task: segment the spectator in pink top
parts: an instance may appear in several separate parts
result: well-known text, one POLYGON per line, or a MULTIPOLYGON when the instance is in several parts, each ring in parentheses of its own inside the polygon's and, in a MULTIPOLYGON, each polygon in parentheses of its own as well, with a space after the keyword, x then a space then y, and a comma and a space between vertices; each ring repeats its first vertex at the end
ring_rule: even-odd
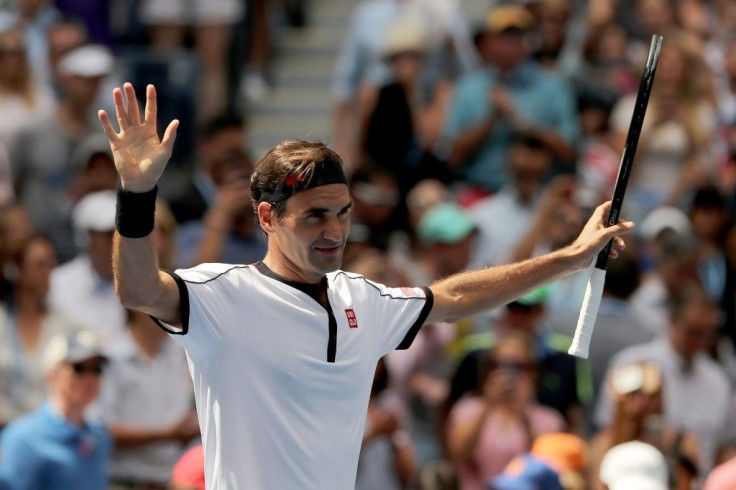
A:
POLYGON ((451 411, 447 428, 447 451, 457 470, 460 486, 464 490, 484 489, 485 482, 501 473, 512 459, 528 451, 535 437, 542 434, 563 431, 565 425, 561 416, 555 411, 537 404, 534 399, 535 369, 530 341, 526 336, 518 333, 511 333, 499 340, 482 364, 481 371, 482 396, 471 396, 460 400, 451 411))

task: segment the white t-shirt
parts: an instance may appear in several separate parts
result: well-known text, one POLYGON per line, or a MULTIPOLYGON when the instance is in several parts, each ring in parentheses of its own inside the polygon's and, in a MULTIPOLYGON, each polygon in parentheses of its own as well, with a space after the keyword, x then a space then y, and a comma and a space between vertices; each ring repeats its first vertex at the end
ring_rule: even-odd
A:
MULTIPOLYGON (((128 336, 125 340, 130 344, 130 353, 122 358, 112 360, 102 381, 100 401, 102 417, 106 423, 147 430, 158 430, 175 426, 192 411, 192 391, 183 350, 166 336, 158 346, 154 357, 148 357, 135 342, 127 331, 128 336)), ((154 482, 165 486, 170 478, 171 470, 184 451, 181 443, 173 439, 152 442, 127 448, 117 446, 110 461, 109 474, 113 480, 123 480, 139 482, 154 482)))
POLYGON ((408 347, 432 308, 432 292, 427 288, 388 288, 356 274, 339 271, 328 274, 321 285, 302 285, 277 276, 261 263, 250 265, 205 264, 173 274, 180 288, 182 328, 163 325, 186 351, 193 380, 205 455, 205 475, 208 490, 301 489, 340 490, 353 488, 369 396, 377 360, 393 349, 408 347), (325 288, 331 312, 314 299, 320 287, 325 288))

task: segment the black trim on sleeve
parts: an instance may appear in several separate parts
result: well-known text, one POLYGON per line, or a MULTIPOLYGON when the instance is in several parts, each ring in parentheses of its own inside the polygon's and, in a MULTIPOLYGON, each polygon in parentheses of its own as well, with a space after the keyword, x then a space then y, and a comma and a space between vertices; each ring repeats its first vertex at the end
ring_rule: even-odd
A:
POLYGON ((397 346, 395 350, 404 350, 409 348, 413 342, 420 329, 429 315, 433 306, 434 299, 432 291, 429 287, 420 288, 425 292, 426 298, 425 304, 419 316, 412 326, 410 327, 401 343, 397 346))
POLYGON ((161 328, 168 333, 174 335, 186 335, 188 332, 189 324, 190 306, 187 286, 182 278, 174 272, 168 271, 164 271, 172 277, 175 281, 179 290, 180 312, 182 328, 180 332, 169 328, 161 321, 157 318, 150 316, 151 319, 161 328))

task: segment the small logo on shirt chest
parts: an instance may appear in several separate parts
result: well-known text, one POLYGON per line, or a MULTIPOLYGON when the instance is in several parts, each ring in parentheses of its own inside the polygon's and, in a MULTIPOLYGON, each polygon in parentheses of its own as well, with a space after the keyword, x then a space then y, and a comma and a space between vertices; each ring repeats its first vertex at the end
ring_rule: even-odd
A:
POLYGON ((357 318, 353 309, 345 309, 345 311, 348 323, 349 328, 358 328, 358 323, 357 318))

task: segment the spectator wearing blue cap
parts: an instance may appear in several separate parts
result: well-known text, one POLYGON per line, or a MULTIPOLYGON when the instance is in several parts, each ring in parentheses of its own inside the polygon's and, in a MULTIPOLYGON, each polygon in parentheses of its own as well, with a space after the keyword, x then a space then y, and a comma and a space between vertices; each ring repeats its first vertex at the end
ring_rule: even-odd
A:
POLYGON ((429 209, 419 222, 417 230, 418 239, 423 249, 419 261, 431 278, 435 279, 456 273, 467 267, 475 244, 477 230, 475 224, 464 210, 451 203, 440 203, 429 209))
POLYGON ((529 454, 525 454, 516 458, 509 463, 502 474, 490 480, 488 484, 488 490, 563 490, 558 473, 549 465, 537 458, 529 454))

